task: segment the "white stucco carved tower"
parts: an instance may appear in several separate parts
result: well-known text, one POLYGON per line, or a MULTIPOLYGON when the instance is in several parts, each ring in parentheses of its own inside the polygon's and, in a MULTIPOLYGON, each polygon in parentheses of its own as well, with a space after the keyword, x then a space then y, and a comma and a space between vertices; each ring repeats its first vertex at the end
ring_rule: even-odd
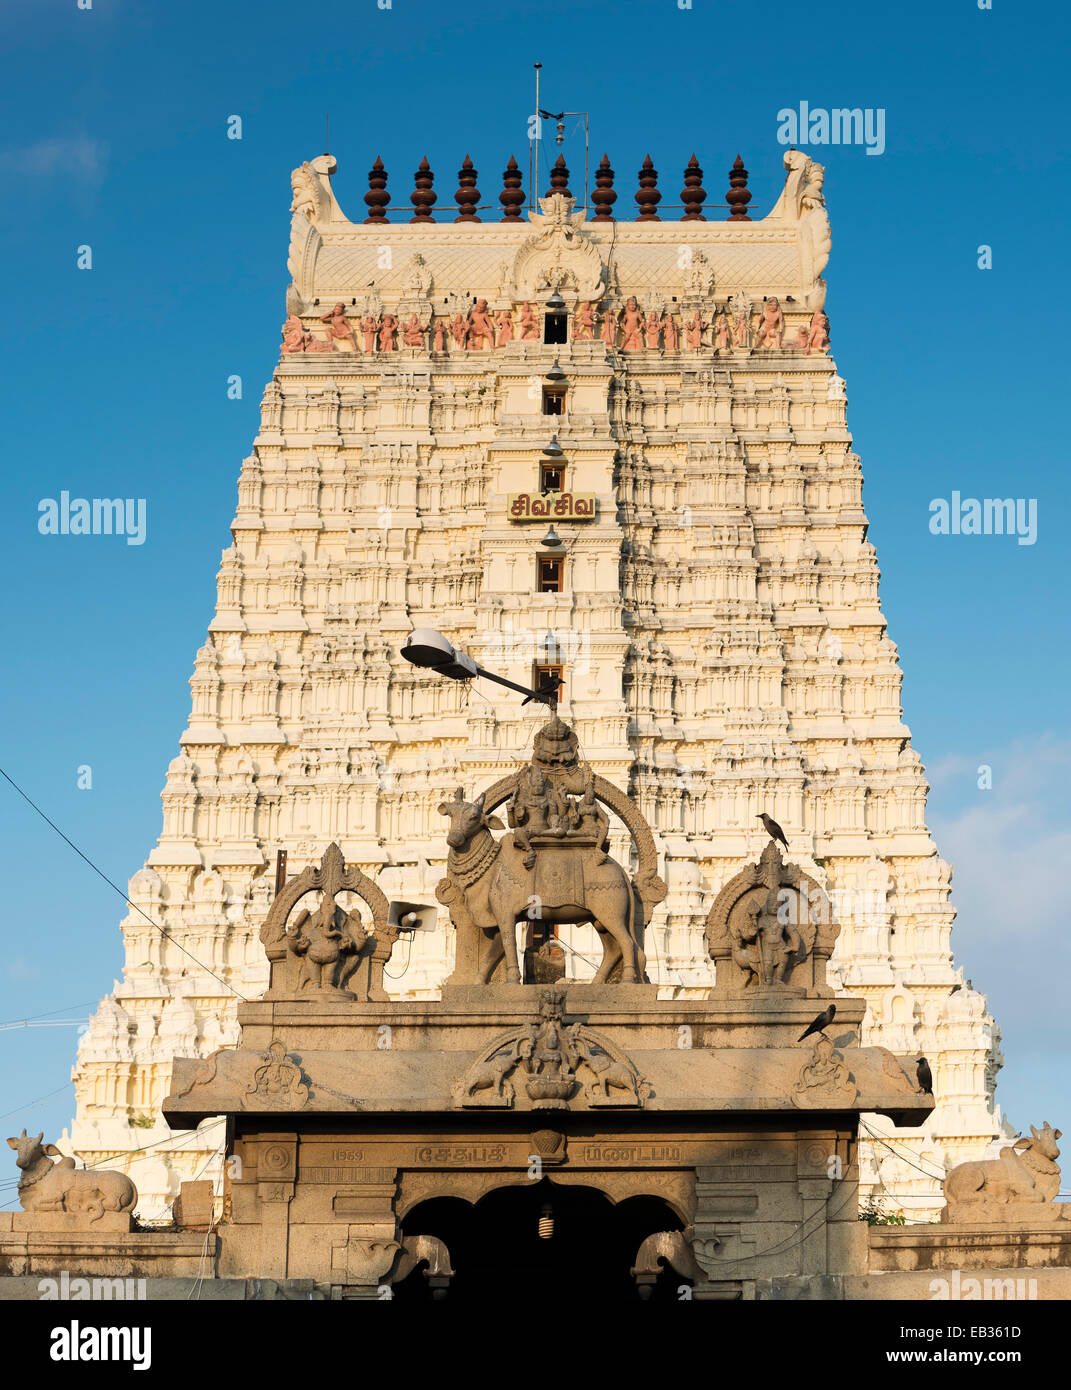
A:
MULTIPOLYGON (((901 715, 898 653, 886 630, 841 381, 828 350, 824 271, 831 244, 820 166, 790 151, 784 193, 765 219, 702 220, 697 178, 687 184, 684 221, 658 221, 645 165, 635 221, 612 221, 606 196, 578 211, 560 165, 538 210, 522 218, 516 166, 506 171, 502 222, 476 221, 475 169, 463 170, 458 221, 432 222, 419 173, 412 223, 385 220, 385 172, 373 169, 365 223, 350 222, 333 196, 329 155, 294 170, 287 317, 281 358, 263 397, 260 431, 240 473, 232 544, 221 556, 217 609, 193 666, 191 718, 167 774, 162 837, 130 884, 125 973, 82 1041, 75 1071, 78 1113, 66 1146, 91 1161, 126 1155, 148 1215, 168 1205, 183 1178, 216 1171, 222 1135, 211 1126, 177 1139, 158 1119, 174 1056, 205 1055, 236 1038, 235 1001, 263 991, 268 969, 256 935, 273 891, 276 852, 285 848, 291 874, 318 859, 332 839, 393 898, 422 906, 420 930, 393 954, 386 985, 396 997, 433 998, 452 961, 452 928, 434 896, 446 850, 437 804, 459 784, 474 792, 525 759, 541 711, 503 693, 427 676, 399 656, 411 628, 437 628, 486 666, 527 686, 540 666, 563 669, 563 710, 596 772, 629 790, 655 831, 668 892, 647 933, 648 971, 666 991, 706 990, 714 980, 702 929, 715 895, 766 841, 756 813, 767 811, 786 828, 792 858, 828 890, 843 926, 829 978, 870 1004, 863 1041, 929 1057, 939 1103, 925 1130, 871 1146, 864 1155, 863 1190, 886 1191, 911 1215, 933 1214, 943 1166, 982 1154, 1002 1125, 992 1101, 1000 1038, 982 997, 964 985, 951 956, 950 874, 925 827, 926 780, 901 715), (562 545, 540 546, 551 522, 562 545)), ((572 975, 590 975, 591 929, 562 928, 572 975)), ((604 160, 598 192, 613 179, 604 160)))

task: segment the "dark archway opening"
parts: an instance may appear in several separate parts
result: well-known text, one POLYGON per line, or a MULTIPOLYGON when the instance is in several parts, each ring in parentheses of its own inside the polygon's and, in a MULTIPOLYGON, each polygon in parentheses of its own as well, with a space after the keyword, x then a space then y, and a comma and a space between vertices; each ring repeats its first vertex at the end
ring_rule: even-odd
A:
POLYGON ((559 313, 549 312, 545 314, 544 335, 544 344, 565 344, 567 340, 567 331, 568 317, 567 313, 559 313))
MULTIPOLYGON (((402 1222, 406 1235, 435 1235, 446 1244, 455 1273, 444 1300, 451 1303, 501 1301, 524 1307, 524 1300, 569 1297, 615 1302, 640 1302, 640 1294, 630 1272, 643 1239, 658 1231, 682 1229, 682 1222, 665 1202, 649 1195, 632 1198, 616 1206, 595 1189, 554 1184, 547 1178, 538 1183, 496 1189, 474 1205, 457 1198, 439 1198, 420 1203, 402 1222), (554 1227, 552 1236, 546 1233, 547 1207, 554 1227)), ((395 1288, 394 1297, 406 1302, 429 1302, 433 1296, 420 1266, 395 1288)), ((650 1292, 650 1301, 677 1301, 687 1280, 665 1268, 650 1292)))

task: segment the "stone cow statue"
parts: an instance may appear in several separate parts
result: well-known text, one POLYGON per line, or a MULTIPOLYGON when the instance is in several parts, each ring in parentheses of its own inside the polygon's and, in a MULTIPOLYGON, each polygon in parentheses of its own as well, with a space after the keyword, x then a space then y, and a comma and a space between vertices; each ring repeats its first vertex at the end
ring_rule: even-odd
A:
POLYGON ((1056 1162, 1059 1152, 1056 1141, 1061 1137, 1061 1130, 1054 1130, 1047 1121, 1041 1131, 1031 1126, 1031 1137, 1021 1137, 1002 1149, 996 1159, 965 1162, 951 1169, 944 1182, 948 1213, 954 1220, 957 1209, 968 1207, 982 1215, 982 1208, 1000 1208, 1022 1203, 1050 1203, 1059 1192, 1060 1170, 1056 1162))
POLYGON ((496 841, 490 829, 506 829, 499 818, 485 814, 485 795, 469 803, 459 787, 452 800, 439 804, 439 813, 449 817, 447 875, 437 894, 448 905, 458 930, 483 930, 496 938, 482 965, 483 982, 488 982, 504 954, 507 983, 521 983, 515 925, 529 917, 535 895, 538 899, 539 920, 551 923, 592 923, 602 938, 604 951, 594 982, 603 984, 620 962, 622 983, 643 982, 646 957, 639 943, 643 921, 642 904, 628 874, 596 846, 564 844, 540 850, 540 871, 545 863, 547 872, 533 879, 524 851, 510 835, 496 841))
POLYGON ((100 1219, 105 1212, 128 1213, 135 1207, 138 1193, 129 1176, 113 1170, 77 1169, 73 1158, 60 1156, 60 1151, 52 1144, 42 1145, 43 1132, 34 1137, 28 1136, 24 1129, 19 1137, 8 1137, 8 1146, 17 1152, 16 1163, 21 1172, 17 1191, 24 1211, 77 1213, 85 1215, 91 1223, 100 1219))

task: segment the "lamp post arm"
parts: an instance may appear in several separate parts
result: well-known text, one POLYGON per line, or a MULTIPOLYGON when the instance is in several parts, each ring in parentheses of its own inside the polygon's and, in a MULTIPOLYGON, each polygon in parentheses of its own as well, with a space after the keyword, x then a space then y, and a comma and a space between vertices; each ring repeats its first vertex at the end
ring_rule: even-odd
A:
POLYGON ((522 694, 540 698, 541 702, 545 702, 545 697, 540 695, 540 692, 513 682, 506 678, 496 675, 477 665, 476 674, 522 694))

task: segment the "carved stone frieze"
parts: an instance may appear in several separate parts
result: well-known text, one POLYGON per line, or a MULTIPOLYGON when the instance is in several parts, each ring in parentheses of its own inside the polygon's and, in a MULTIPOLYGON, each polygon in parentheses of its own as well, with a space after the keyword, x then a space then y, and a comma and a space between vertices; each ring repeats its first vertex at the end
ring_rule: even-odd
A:
POLYGON ((454 1085, 454 1100, 461 1107, 564 1109, 574 1107, 642 1107, 651 1090, 624 1052, 605 1035, 581 1023, 564 1024, 565 992, 553 988, 540 991, 540 1022, 523 1025, 500 1036, 487 1046, 454 1085))

